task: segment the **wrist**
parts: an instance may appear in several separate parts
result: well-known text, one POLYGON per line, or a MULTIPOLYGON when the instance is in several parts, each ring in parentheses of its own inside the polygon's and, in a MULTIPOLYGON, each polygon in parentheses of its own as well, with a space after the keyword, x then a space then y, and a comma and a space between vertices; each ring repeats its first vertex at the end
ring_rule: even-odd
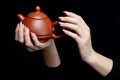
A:
POLYGON ((52 48, 51 47, 55 45, 54 41, 55 40, 51 39, 49 45, 45 48, 40 51, 44 52, 48 51, 52 48))
POLYGON ((113 63, 112 59, 106 57, 94 51, 92 52, 94 53, 90 53, 92 54, 84 60, 84 61, 92 67, 103 76, 106 76, 108 74, 110 74, 108 73, 112 70, 113 64, 113 63))
POLYGON ((89 52, 89 55, 84 59, 83 60, 84 62, 89 63, 95 63, 96 60, 97 62, 97 58, 96 53, 93 49, 90 54, 89 52))

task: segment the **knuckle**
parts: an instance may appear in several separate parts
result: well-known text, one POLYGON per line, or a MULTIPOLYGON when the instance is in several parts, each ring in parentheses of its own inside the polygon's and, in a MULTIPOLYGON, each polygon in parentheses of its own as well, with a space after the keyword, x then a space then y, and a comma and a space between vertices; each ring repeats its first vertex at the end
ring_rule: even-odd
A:
POLYGON ((23 40, 19 40, 19 42, 23 44, 25 42, 23 40))
POLYGON ((79 14, 78 18, 81 20, 82 18, 79 14))
POLYGON ((78 40, 78 36, 76 35, 74 35, 74 39, 77 40, 78 40))
POLYGON ((74 30, 79 30, 80 29, 79 26, 73 27, 76 29, 74 30))
POLYGON ((41 45, 39 44, 34 44, 36 45, 34 46, 41 47, 41 45))
POLYGON ((24 44, 28 47, 32 47, 32 44, 28 43, 24 44))

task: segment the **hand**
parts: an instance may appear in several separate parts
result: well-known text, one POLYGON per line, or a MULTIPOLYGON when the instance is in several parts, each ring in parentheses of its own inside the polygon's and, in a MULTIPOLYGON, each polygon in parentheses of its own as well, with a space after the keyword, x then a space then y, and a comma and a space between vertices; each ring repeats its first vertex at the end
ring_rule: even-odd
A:
POLYGON ((99 73, 103 76, 105 76, 111 71, 113 64, 113 63, 112 59, 106 57, 100 54, 94 50, 93 51, 91 40, 90 29, 83 19, 82 18, 82 17, 76 14, 71 12, 66 11, 64 13, 68 16, 64 17, 59 17, 59 19, 63 22, 59 22, 59 23, 61 26, 62 28, 63 26, 63 32, 67 35, 74 39, 77 43, 79 50, 80 55, 83 61, 84 61, 90 65, 92 67, 99 73))
POLYGON ((29 29, 23 24, 21 23, 23 22, 21 22, 17 24, 17 26, 15 30, 15 40, 21 43, 21 44, 25 44, 25 48, 26 47, 28 51, 33 52, 34 51, 41 50, 49 46, 51 42, 51 39, 47 40, 49 41, 44 42, 40 42, 35 34, 29 31, 29 29))
POLYGON ((90 30, 88 26, 82 18, 82 17, 74 13, 66 11, 63 12, 67 15, 64 17, 60 17, 58 18, 62 21, 58 23, 61 25, 59 26, 63 27, 63 31, 64 33, 72 38, 77 42, 80 53, 82 59, 84 60, 90 56, 91 54, 92 52, 93 54, 93 50, 91 42, 90 30))

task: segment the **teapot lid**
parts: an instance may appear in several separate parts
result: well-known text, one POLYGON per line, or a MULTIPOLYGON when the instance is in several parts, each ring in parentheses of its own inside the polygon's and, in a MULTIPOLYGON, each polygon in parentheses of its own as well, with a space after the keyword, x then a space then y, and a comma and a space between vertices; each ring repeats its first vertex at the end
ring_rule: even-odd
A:
POLYGON ((30 12, 27 16, 28 18, 37 19, 44 19, 49 17, 44 13, 40 11, 40 7, 38 6, 37 5, 34 12, 30 12))

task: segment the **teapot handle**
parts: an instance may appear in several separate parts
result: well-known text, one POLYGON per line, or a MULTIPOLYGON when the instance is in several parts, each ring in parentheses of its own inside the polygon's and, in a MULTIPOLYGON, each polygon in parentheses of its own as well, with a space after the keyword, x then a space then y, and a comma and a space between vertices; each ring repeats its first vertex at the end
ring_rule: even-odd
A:
MULTIPOLYGON (((58 35, 57 36, 54 32, 52 35, 53 38, 60 38, 64 35, 62 33, 58 35)), ((54 21, 53 24, 53 33, 56 29, 55 28, 58 23, 58 21, 54 21)))

